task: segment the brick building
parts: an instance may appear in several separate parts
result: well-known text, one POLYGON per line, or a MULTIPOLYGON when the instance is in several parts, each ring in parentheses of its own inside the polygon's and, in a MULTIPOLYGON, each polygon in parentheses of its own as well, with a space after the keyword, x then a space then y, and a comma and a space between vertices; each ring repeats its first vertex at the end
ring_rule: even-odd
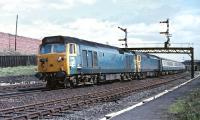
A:
POLYGON ((38 52, 39 45, 41 44, 41 40, 25 37, 21 36, 17 36, 16 39, 16 52, 14 52, 15 46, 15 35, 14 35, 7 33, 0 32, 0 53, 2 54, 6 54, 15 53, 28 55, 33 54, 37 54, 38 52))

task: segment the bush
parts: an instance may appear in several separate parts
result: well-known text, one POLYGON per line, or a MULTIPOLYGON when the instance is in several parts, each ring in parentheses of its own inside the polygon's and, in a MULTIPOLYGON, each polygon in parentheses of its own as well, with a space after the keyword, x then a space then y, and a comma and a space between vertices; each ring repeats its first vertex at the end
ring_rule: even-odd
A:
POLYGON ((17 67, 12 67, 0 68, 0 77, 8 76, 12 76, 25 75, 31 75, 35 74, 35 72, 36 66, 19 66, 17 67))
POLYGON ((175 115, 177 119, 184 120, 200 120, 200 89, 197 89, 187 96, 183 100, 179 100, 175 103, 171 105, 169 109, 170 113, 174 114, 175 115))

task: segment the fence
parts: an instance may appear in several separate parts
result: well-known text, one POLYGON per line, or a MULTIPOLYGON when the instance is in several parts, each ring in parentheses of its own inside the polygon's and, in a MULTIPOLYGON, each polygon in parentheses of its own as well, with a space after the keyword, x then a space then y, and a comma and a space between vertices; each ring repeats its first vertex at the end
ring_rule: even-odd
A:
POLYGON ((0 56, 0 67, 9 67, 20 66, 35 65, 36 65, 36 56, 34 55, 29 55, 31 56, 26 55, 20 56, 22 55, 12 55, 7 56, 0 56))

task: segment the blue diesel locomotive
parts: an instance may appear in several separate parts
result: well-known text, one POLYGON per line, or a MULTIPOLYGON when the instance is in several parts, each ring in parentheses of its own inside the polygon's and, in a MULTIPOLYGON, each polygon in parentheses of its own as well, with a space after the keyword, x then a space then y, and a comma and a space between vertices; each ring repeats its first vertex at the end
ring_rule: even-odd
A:
POLYGON ((89 41, 84 40, 72 37, 58 36, 53 36, 49 37, 45 37, 42 41, 42 43, 40 47, 40 51, 38 55, 38 73, 35 75, 40 79, 47 81, 47 87, 51 88, 62 87, 70 87, 87 84, 98 84, 98 83, 116 79, 120 80, 139 79, 144 78, 150 76, 158 76, 158 75, 170 72, 178 72, 184 70, 184 66, 182 63, 160 58, 156 56, 147 54, 124 50, 120 49, 120 48, 89 41))

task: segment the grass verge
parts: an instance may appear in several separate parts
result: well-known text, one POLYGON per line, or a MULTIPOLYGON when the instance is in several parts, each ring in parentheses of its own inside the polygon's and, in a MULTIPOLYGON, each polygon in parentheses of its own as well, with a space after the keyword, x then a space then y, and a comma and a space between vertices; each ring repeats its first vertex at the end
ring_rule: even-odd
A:
POLYGON ((184 98, 185 99, 179 100, 170 106, 169 111, 171 113, 174 115, 175 119, 180 120, 200 120, 200 88, 199 88, 195 90, 184 98))
POLYGON ((17 67, 12 67, 0 68, 0 77, 11 76, 26 75, 33 75, 35 72, 36 66, 19 66, 17 67))

